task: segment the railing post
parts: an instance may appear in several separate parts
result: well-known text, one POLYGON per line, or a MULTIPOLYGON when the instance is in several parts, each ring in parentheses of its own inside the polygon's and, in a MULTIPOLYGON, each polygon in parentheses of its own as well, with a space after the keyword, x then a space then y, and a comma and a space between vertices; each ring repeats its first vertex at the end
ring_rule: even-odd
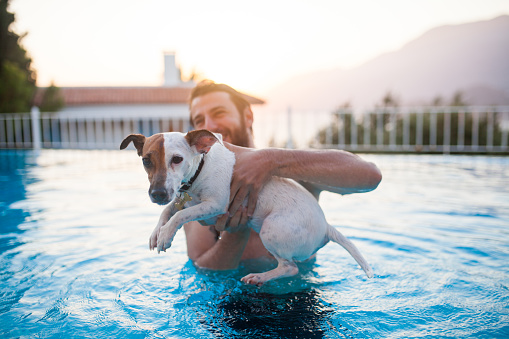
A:
POLYGON ((390 143, 389 147, 391 151, 395 151, 397 147, 396 142, 397 125, 397 121, 398 111, 396 107, 391 107, 390 110, 390 114, 389 116, 391 129, 390 132, 390 143))
MULTIPOLYGON (((503 151, 507 150, 508 143, 507 141, 508 133, 507 126, 503 126, 502 131, 502 135, 501 148, 503 151)), ((499 114, 501 114, 501 124, 507 123, 508 120, 509 122, 509 112, 505 111, 503 111, 499 114)))
POLYGON ((31 110, 32 133, 32 147, 34 151, 39 152, 41 149, 41 137, 40 133, 41 129, 40 111, 38 107, 34 106, 31 110))
POLYGON ((479 112, 473 109, 472 114, 472 119, 473 117, 472 126, 472 139, 471 148, 473 151, 477 151, 479 147, 479 112))
POLYGON ((357 148, 357 134, 358 130, 357 126, 356 115, 355 115, 353 110, 351 110, 351 117, 350 136, 350 145, 351 149, 356 150, 357 148))
POLYGON ((346 141, 346 131, 347 127, 345 122, 346 120, 346 115, 345 110, 341 109, 339 110, 338 111, 338 124, 336 134, 337 132, 337 147, 340 149, 345 149, 346 141))
POLYGON ((487 151, 491 151, 493 150, 494 132, 494 120, 495 110, 492 108, 487 110, 486 115, 487 113, 487 136, 486 145, 487 151))
POLYGON ((286 148, 291 149, 295 148, 294 147, 293 143, 292 128, 292 111, 291 107, 288 107, 287 114, 287 120, 288 136, 287 141, 286 148))
POLYGON ((371 149, 370 143, 371 123, 371 114, 369 111, 365 111, 363 119, 364 119, 364 126, 363 145, 363 149, 371 149))
POLYGON ((377 134, 376 132, 377 139, 376 144, 377 142, 377 149, 379 149, 379 150, 383 148, 384 132, 384 120, 383 122, 384 115, 383 111, 377 110, 376 109, 377 115, 377 134))
POLYGON ((449 110, 445 110, 444 108, 444 112, 441 114, 444 114, 443 136, 443 152, 444 154, 448 154, 450 153, 451 145, 451 139, 450 141, 451 135, 451 116, 452 112, 449 110))
POLYGON ((15 148, 22 148, 24 144, 23 140, 22 127, 22 114, 15 114, 13 115, 14 129, 14 140, 15 148))
POLYGON ((430 137, 429 146, 431 151, 435 151, 437 148, 437 110, 433 107, 430 111, 430 129, 429 134, 430 132, 430 137))
POLYGON ((23 136, 23 147, 26 148, 30 148, 31 143, 30 130, 31 122, 31 118, 30 114, 23 114, 22 116, 23 136))
POLYGON ((458 125, 457 144, 457 148, 460 152, 464 149, 465 135, 465 113, 464 109, 460 108, 458 111, 458 125))
POLYGON ((403 128, 402 126, 403 132, 403 150, 408 151, 410 148, 410 114, 411 114, 409 110, 408 110, 404 112, 403 113, 403 128))
POLYGON ((422 151, 423 147, 424 147, 423 143, 423 126, 424 114, 424 110, 422 110, 416 114, 417 123, 416 130, 416 147, 415 147, 418 152, 422 151))

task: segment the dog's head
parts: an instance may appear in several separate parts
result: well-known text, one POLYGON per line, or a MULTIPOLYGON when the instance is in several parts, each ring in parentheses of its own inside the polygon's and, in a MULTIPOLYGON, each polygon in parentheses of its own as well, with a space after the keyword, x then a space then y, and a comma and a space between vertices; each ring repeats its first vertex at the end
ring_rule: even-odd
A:
POLYGON ((120 145, 120 149, 125 149, 132 141, 137 151, 138 155, 142 158, 143 165, 147 173, 150 184, 149 193, 152 202, 162 205, 165 205, 175 198, 181 184, 184 179, 188 179, 193 175, 200 160, 200 154, 207 154, 216 141, 222 142, 222 138, 220 134, 215 134, 207 130, 190 131, 186 134, 178 132, 160 133, 149 137, 139 134, 132 134, 126 137, 120 145))

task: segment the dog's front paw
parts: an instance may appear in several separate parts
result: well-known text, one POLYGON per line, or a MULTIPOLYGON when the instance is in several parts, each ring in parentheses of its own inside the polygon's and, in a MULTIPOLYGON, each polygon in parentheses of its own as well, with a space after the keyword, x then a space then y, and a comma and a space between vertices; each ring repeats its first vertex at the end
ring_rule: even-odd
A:
POLYGON ((149 239, 149 249, 152 250, 157 247, 157 243, 158 235, 160 228, 158 227, 156 227, 152 233, 149 239))
POLYGON ((169 226, 165 226, 160 229, 158 234, 157 237, 156 241, 158 253, 162 252, 160 251, 165 251, 171 247, 171 244, 174 236, 176 232, 170 227, 169 226))

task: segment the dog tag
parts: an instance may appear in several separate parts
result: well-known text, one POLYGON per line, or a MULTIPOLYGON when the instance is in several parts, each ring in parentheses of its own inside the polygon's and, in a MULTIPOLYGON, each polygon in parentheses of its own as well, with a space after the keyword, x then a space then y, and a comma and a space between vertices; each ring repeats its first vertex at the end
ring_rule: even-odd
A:
POLYGON ((175 208, 180 211, 180 210, 184 209, 184 207, 185 203, 191 201, 192 199, 193 198, 189 196, 187 192, 183 192, 183 194, 178 197, 176 202, 175 204, 175 208))

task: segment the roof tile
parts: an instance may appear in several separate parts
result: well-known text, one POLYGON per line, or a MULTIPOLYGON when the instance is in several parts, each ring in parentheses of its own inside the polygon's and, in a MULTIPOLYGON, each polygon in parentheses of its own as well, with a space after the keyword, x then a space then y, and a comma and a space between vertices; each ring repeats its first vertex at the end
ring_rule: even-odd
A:
MULTIPOLYGON (((187 104, 192 88, 188 87, 61 87, 60 91, 66 106, 106 105, 133 104, 187 104)), ((34 101, 35 105, 41 105, 43 95, 46 88, 38 88, 34 101)), ((264 104, 263 100, 241 93, 251 104, 264 104)))

